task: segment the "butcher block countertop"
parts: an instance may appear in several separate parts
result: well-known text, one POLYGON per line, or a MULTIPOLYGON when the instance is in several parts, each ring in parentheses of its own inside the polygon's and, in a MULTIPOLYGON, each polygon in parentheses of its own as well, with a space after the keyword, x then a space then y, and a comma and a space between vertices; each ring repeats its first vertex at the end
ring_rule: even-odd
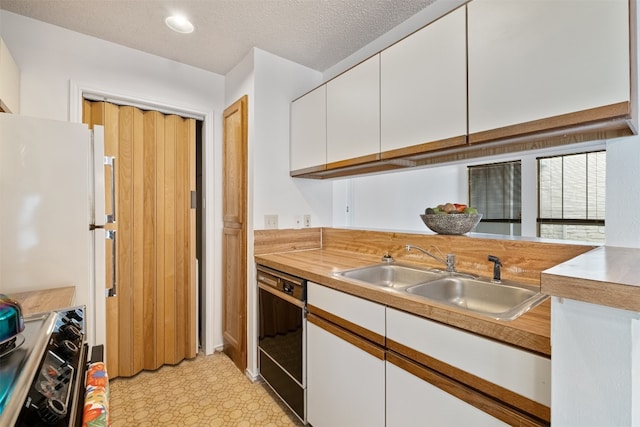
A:
POLYGON ((592 250, 542 272, 541 277, 541 291, 552 296, 569 298, 575 300, 617 308, 640 312, 640 249, 603 246, 592 250))
POLYGON ((49 312, 55 310, 72 306, 75 295, 75 286, 54 288, 42 290, 16 293, 9 294, 9 296, 20 303, 23 315, 27 315, 44 312, 49 312))
POLYGON ((344 280, 333 275, 334 272, 381 263, 380 257, 361 253, 353 253, 330 249, 314 249, 307 250, 255 255, 256 263, 281 271, 363 298, 487 337, 550 357, 551 353, 550 336, 550 300, 545 302, 513 321, 500 321, 426 300, 406 293, 371 285, 344 280))

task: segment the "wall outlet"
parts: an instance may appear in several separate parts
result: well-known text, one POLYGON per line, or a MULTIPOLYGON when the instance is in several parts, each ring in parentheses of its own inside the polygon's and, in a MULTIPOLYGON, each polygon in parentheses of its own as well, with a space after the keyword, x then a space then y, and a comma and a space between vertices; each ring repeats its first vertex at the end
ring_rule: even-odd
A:
POLYGON ((264 215, 264 225, 265 229, 277 229, 278 227, 278 216, 277 214, 275 215, 264 215))
POLYGON ((294 228, 298 229, 303 227, 303 216, 301 215, 296 215, 294 219, 294 228))
POLYGON ((303 219, 304 221, 304 227, 311 227, 311 215, 309 214, 305 214, 303 219))

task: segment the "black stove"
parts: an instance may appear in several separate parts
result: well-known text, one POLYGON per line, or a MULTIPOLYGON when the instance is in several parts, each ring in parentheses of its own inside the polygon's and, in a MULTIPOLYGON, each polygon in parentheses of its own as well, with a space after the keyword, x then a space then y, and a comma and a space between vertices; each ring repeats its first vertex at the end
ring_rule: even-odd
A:
POLYGON ((87 361, 87 346, 85 338, 84 306, 31 316, 24 317, 24 329, 0 357, 0 426, 32 427, 45 426, 78 426, 81 418, 84 389, 84 378, 87 361))

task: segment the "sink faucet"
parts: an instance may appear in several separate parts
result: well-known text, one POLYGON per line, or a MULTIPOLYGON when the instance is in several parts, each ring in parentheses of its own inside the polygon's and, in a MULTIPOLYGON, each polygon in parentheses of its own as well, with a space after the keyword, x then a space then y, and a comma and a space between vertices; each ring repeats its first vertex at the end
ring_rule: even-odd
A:
POLYGON ((452 272, 452 273, 456 272, 455 265, 455 255, 451 253, 446 255, 446 260, 442 258, 442 254, 440 250, 433 244, 430 248, 437 250, 441 257, 436 256, 424 249, 415 245, 407 244, 405 247, 408 253, 411 249, 415 249, 431 257, 436 260, 445 264, 447 268, 447 272, 452 272))
POLYGON ((501 270, 502 264, 499 258, 495 256, 491 255, 488 255, 488 261, 490 261, 494 263, 493 273, 493 277, 492 282, 497 284, 501 283, 501 270))

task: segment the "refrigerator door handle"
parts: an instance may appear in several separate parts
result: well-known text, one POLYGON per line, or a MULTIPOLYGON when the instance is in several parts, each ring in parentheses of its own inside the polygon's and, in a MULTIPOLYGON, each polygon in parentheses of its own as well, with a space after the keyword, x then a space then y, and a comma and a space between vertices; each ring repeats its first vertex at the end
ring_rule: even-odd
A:
POLYGON ((117 288, 116 269, 117 263, 116 259, 117 253, 116 248, 117 244, 116 237, 116 230, 106 230, 106 238, 112 240, 112 255, 111 259, 112 263, 111 267, 112 271, 112 284, 111 288, 105 290, 105 297, 113 297, 117 295, 117 288))
POLYGON ((114 156, 104 156, 104 163, 106 166, 110 166, 111 170, 111 183, 110 187, 111 199, 111 213, 106 215, 106 223, 110 223, 114 224, 116 221, 116 208, 115 185, 115 165, 116 161, 114 156))

